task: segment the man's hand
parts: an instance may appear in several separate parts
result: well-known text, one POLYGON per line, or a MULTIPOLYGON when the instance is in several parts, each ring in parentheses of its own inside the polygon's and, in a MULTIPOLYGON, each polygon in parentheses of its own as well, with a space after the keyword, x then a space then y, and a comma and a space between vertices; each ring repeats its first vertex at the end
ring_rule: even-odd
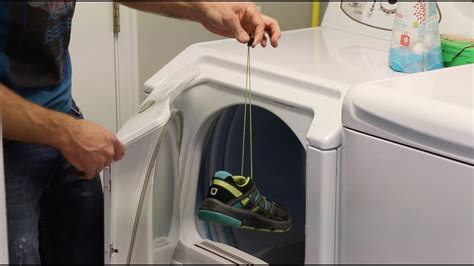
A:
POLYGON ((2 128, 4 138, 12 140, 50 145, 58 149, 69 163, 79 171, 82 177, 88 179, 93 177, 105 167, 111 164, 113 160, 119 160, 124 156, 125 150, 115 135, 104 128, 91 122, 75 119, 68 115, 47 109, 26 100, 17 95, 5 86, 0 83, 0 106, 3 108, 1 114, 3 122, 2 128))
POLYGON ((264 48, 267 44, 267 38, 265 35, 266 32, 270 38, 271 46, 278 47, 278 41, 281 35, 281 31, 278 22, 272 18, 261 14, 256 8, 255 4, 246 2, 204 2, 199 4, 203 14, 196 19, 208 30, 214 33, 222 36, 235 38, 242 43, 247 43, 250 39, 249 34, 254 34, 254 41, 252 44, 253 47, 260 43, 264 48))
POLYGON ((179 2, 166 2, 162 1, 144 2, 124 1, 122 4, 142 11, 151 12, 177 18, 182 18, 192 20, 200 23, 209 31, 225 37, 235 38, 242 43, 247 43, 250 39, 249 35, 254 34, 254 41, 251 47, 255 47, 260 43, 264 48, 267 44, 268 40, 264 33, 267 33, 270 38, 271 46, 278 47, 278 41, 281 35, 280 26, 276 20, 260 13, 256 8, 255 4, 251 2, 203 2, 199 1, 179 2))
POLYGON ((84 120, 72 120, 60 135, 57 142, 53 143, 61 152, 66 160, 79 171, 82 178, 88 179, 93 177, 101 171, 105 166, 110 166, 113 161, 121 160, 124 155, 125 149, 123 145, 114 134, 110 132, 106 129, 94 123, 84 120))

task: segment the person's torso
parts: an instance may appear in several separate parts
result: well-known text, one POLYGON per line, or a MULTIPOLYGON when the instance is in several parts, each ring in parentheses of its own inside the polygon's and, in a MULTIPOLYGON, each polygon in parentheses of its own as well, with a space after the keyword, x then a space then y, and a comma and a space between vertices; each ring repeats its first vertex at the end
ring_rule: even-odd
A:
POLYGON ((28 2, 0 2, 0 81, 25 98, 48 108, 66 112, 70 110, 72 101, 71 94, 71 63, 69 57, 68 50, 72 20, 76 1, 30 1, 28 2))

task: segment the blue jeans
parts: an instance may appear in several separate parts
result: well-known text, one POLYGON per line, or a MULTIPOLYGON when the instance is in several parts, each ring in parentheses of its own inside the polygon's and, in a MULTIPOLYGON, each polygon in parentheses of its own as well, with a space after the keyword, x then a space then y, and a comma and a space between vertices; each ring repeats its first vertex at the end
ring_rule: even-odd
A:
MULTIPOLYGON (((103 214, 103 195, 101 182, 98 176, 91 180, 80 180, 75 169, 64 159, 59 151, 49 146, 43 145, 3 140, 4 149, 5 177, 7 204, 8 238, 10 263, 16 264, 45 263, 86 263, 103 264, 104 252, 103 233, 104 229, 103 214)), ((82 119, 82 114, 75 105, 69 114, 78 119, 82 119)))

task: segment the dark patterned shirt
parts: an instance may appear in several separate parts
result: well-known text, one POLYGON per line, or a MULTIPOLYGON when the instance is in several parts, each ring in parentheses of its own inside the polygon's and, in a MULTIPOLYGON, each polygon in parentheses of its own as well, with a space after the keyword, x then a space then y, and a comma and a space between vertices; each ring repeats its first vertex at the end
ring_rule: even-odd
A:
POLYGON ((51 1, 1 2, 0 4, 0 81, 25 98, 48 108, 60 111, 67 112, 71 109, 72 102, 71 91, 71 64, 68 49, 70 38, 71 25, 76 1, 51 1))

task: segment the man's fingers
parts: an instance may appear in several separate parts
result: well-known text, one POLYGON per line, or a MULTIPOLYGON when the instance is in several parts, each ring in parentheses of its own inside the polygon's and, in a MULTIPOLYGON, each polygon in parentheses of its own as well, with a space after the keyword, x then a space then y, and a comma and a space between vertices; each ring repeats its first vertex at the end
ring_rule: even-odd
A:
POLYGON ((228 25, 232 31, 234 35, 234 36, 238 41, 242 43, 246 43, 249 41, 250 37, 249 35, 244 29, 241 25, 240 21, 237 15, 233 14, 231 14, 224 18, 224 20, 228 25))
POLYGON ((259 23, 255 29, 255 34, 254 41, 252 45, 252 47, 256 47, 257 44, 261 43, 262 40, 264 36, 265 24, 264 26, 263 21, 260 25, 259 23))
POLYGON ((114 157, 110 156, 112 157, 107 158, 107 159, 104 164, 102 168, 103 168, 107 167, 111 165, 114 159, 114 157))
POLYGON ((86 174, 84 171, 79 170, 78 169, 77 174, 81 179, 84 178, 85 178, 86 174))
POLYGON ((209 24, 203 24, 204 27, 209 31, 215 34, 229 38, 233 38, 235 37, 233 32, 232 31, 227 29, 223 29, 213 26, 209 24))
POLYGON ((264 15, 262 16, 266 26, 265 31, 269 33, 271 43, 273 47, 277 47, 278 45, 278 40, 280 39, 281 35, 281 30, 279 25, 277 21, 274 19, 264 15))
POLYGON ((117 161, 122 159, 125 154, 125 148, 123 144, 117 139, 114 142, 114 161, 117 161))
POLYGON ((252 47, 254 47, 261 42, 264 36, 265 26, 264 22, 260 14, 256 9, 254 6, 251 6, 246 9, 244 20, 248 22, 244 24, 248 25, 249 22, 252 28, 246 30, 253 30, 254 38, 254 40, 252 44, 252 47))
POLYGON ((206 15, 207 17, 201 22, 203 26, 211 32, 226 37, 232 37, 241 43, 255 47, 260 43, 263 47, 267 46, 270 41, 273 47, 277 47, 281 32, 278 22, 274 19, 260 13, 257 9, 254 3, 249 2, 229 3, 214 3, 206 2, 207 10, 206 15), (253 39, 252 43, 248 43, 252 34, 253 39), (265 36, 267 32, 269 36, 265 36))
POLYGON ((267 37, 264 35, 261 42, 262 47, 266 47, 267 43, 267 37))
POLYGON ((114 145, 109 145, 105 151, 105 162, 103 166, 104 167, 110 166, 113 161, 115 157, 115 149, 114 145))
POLYGON ((86 180, 91 179, 96 175, 96 171, 95 171, 96 169, 91 168, 86 170, 80 171, 78 173, 79 176, 81 180, 82 179, 86 180))

